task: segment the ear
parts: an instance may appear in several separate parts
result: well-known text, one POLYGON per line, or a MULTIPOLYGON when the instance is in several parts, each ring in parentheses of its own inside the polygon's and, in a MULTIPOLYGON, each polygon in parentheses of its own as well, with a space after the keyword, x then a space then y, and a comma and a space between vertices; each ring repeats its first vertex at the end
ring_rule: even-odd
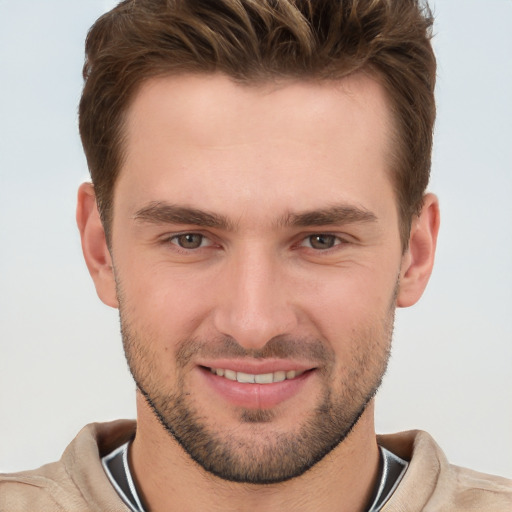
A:
POLYGON ((408 249, 402 258, 400 277, 400 285, 397 300, 397 307, 408 307, 416 303, 424 292, 432 271, 440 222, 439 206, 437 197, 432 194, 425 194, 423 205, 420 215, 414 218, 412 223, 408 249))
POLYGON ((118 305, 112 261, 106 240, 105 232, 100 217, 98 209, 93 185, 90 183, 83 183, 78 190, 78 194, 76 218, 80 234, 83 253, 89 272, 94 282, 98 296, 104 303, 117 309, 118 305))

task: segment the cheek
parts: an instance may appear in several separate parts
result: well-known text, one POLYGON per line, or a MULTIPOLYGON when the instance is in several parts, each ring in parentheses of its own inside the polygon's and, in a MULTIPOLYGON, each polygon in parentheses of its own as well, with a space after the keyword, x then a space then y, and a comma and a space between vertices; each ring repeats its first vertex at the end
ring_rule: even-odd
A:
POLYGON ((360 278, 345 282, 343 288, 331 286, 329 290, 324 290, 324 299, 329 295, 331 300, 317 301, 313 317, 316 329, 331 348, 335 356, 332 372, 339 381, 342 390, 352 386, 348 383, 364 381, 374 382, 375 378, 384 371, 390 348, 394 319, 394 305, 395 287, 388 279, 386 283, 378 283, 373 279, 360 278))
MULTIPOLYGON (((127 318, 136 330, 142 334, 150 334, 152 339, 163 348, 172 346, 176 341, 194 337, 208 337, 216 334, 210 320, 217 308, 231 304, 230 295, 235 292, 225 284, 232 282, 229 272, 233 265, 186 268, 173 266, 167 262, 145 261, 140 252, 132 251, 131 257, 127 257, 116 270, 127 318)), ((377 325, 388 315, 396 282, 390 258, 377 259, 366 257, 363 262, 353 262, 345 267, 309 266, 285 267, 281 268, 279 285, 285 289, 279 294, 300 318, 299 325, 303 331, 319 335, 328 341, 340 338, 353 338, 364 328, 377 325)))
POLYGON ((307 296, 307 301, 310 305, 310 310, 321 325, 346 332, 355 331, 364 323, 371 324, 387 315, 393 303, 397 277, 389 269, 384 273, 375 268, 336 269, 321 280, 312 281, 307 296))
POLYGON ((208 285, 197 276, 189 276, 183 272, 174 272, 153 267, 150 271, 136 272, 133 265, 133 271, 125 278, 120 281, 126 312, 131 321, 140 333, 152 333, 153 339, 170 341, 191 336, 207 313, 210 306, 208 295, 205 291, 208 285))

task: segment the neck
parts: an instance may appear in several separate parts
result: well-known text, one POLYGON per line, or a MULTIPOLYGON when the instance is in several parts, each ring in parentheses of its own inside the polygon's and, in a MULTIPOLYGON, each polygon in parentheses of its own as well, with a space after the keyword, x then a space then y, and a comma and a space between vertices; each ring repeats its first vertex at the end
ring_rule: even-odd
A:
POLYGON ((138 392, 137 401, 138 419, 137 432, 130 454, 130 463, 136 484, 148 511, 157 512, 166 510, 211 511, 233 512, 242 510, 248 512, 264 510, 270 512, 290 509, 298 512, 315 510, 321 512, 345 512, 364 511, 375 487, 378 476, 379 456, 373 421, 373 402, 371 402, 350 435, 322 460, 301 476, 279 484, 261 485, 234 483, 223 480, 207 472, 195 462, 191 458, 162 426, 138 392))

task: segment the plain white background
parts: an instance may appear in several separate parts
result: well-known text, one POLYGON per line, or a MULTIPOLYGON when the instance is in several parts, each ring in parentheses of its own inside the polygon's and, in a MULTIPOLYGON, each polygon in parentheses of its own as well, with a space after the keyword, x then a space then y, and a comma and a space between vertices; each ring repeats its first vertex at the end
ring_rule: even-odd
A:
MULTIPOLYGON (((103 305, 97 298, 83 262, 74 219, 76 188, 88 175, 77 132, 77 105, 80 93, 84 37, 93 20, 115 3, 104 0, 0 0, 0 471, 26 469, 56 459, 84 423, 134 416, 134 387, 124 362, 116 312, 103 305)), ((377 402, 377 426, 380 433, 420 427, 431 432, 454 463, 512 477, 512 31, 512 2, 508 0, 438 0, 433 4, 437 16, 435 46, 438 56, 438 116, 431 190, 439 195, 442 207, 442 225, 436 267, 428 291, 416 307, 398 312, 392 363, 377 402)))

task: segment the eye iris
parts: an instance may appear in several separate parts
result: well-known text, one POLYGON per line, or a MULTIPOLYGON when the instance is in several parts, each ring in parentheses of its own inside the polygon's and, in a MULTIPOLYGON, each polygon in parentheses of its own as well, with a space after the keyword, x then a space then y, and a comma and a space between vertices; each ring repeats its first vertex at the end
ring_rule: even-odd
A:
POLYGON ((314 235, 310 236, 310 243, 313 248, 318 249, 328 249, 333 247, 335 243, 335 237, 332 235, 325 235, 319 234, 321 235, 314 235))
POLYGON ((179 246, 183 248, 190 249, 200 248, 203 239, 202 235, 194 234, 183 234, 185 235, 180 235, 177 239, 179 246))

